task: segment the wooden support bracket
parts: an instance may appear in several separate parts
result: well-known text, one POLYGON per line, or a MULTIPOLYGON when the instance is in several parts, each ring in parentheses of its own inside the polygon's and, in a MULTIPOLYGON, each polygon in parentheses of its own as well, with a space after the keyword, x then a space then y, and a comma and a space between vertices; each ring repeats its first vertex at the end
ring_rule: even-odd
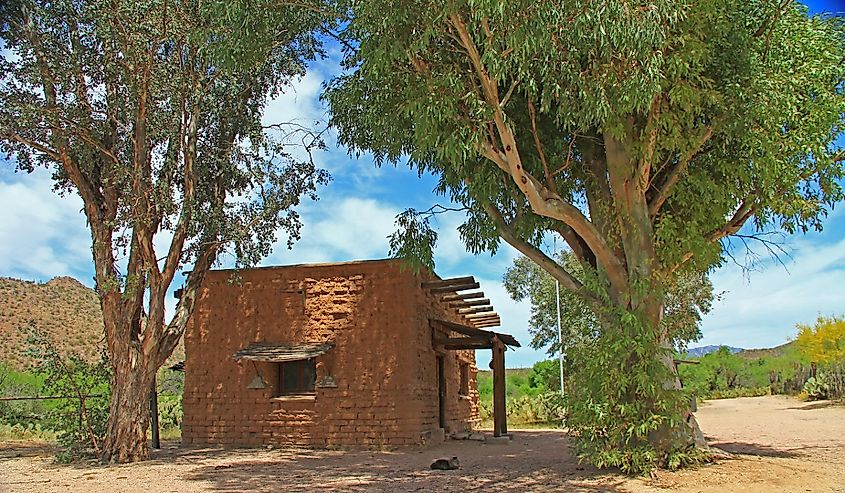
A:
POLYGON ((449 306, 453 308, 462 308, 466 307, 479 306, 490 305, 490 299, 479 299, 481 300, 463 301, 458 301, 450 302, 449 306))

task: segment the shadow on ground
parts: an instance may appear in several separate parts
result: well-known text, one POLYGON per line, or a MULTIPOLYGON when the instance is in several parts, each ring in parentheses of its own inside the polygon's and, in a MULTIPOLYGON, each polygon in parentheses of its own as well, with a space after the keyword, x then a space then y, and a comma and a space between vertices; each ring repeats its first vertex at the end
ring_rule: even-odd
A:
POLYGON ((176 460, 203 462, 183 477, 190 481, 203 481, 215 491, 269 491, 304 492, 318 491, 369 492, 471 492, 475 491, 520 492, 559 490, 577 492, 622 492, 623 478, 579 465, 571 455, 566 437, 562 432, 546 431, 520 431, 509 445, 489 445, 471 441, 450 441, 432 448, 395 452, 334 451, 302 449, 256 450, 182 450, 175 452, 176 460), (429 466, 433 458, 459 456, 462 469, 451 471, 431 471, 429 466))
POLYGON ((44 442, 35 440, 11 440, 4 441, 0 447, 0 459, 9 459, 23 457, 27 457, 50 456, 54 455, 56 451, 55 446, 48 442, 44 442))
POLYGON ((761 444, 746 442, 729 442, 709 441, 710 445, 717 448, 733 454, 738 454, 760 456, 765 457, 788 458, 794 458, 800 456, 793 451, 798 449, 785 450, 761 444))
POLYGON ((842 405, 842 403, 838 403, 835 401, 818 401, 816 402, 803 404, 796 406, 788 407, 785 409, 794 410, 810 410, 821 409, 831 407, 837 405, 842 405))

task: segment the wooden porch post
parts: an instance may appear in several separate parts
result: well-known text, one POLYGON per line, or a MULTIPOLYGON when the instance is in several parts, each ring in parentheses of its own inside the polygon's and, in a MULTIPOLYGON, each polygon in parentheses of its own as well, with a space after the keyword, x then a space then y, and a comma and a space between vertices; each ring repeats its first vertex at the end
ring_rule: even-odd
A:
POLYGON ((492 359, 491 363, 493 376, 493 407, 494 429, 494 437, 498 437, 508 435, 507 427, 506 406, 505 399, 506 395, 505 386, 505 355, 504 357, 505 346, 495 335, 493 338, 492 359))

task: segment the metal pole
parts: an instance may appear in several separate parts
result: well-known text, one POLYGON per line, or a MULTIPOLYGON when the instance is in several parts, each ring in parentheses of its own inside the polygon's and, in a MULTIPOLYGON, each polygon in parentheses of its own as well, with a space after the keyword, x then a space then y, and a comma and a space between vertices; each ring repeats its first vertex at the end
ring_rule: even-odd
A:
POLYGON ((149 403, 150 407, 151 423, 150 421, 151 431, 152 447, 156 449, 160 449, 159 418, 158 410, 157 389, 156 380, 154 376, 151 388, 150 395, 150 401, 149 403))
POLYGON ((561 325, 560 302, 560 296, 559 281, 556 280, 556 296, 557 318, 557 325, 560 348, 559 356, 560 372, 560 389, 562 396, 564 393, 564 359, 563 352, 562 329, 561 325))

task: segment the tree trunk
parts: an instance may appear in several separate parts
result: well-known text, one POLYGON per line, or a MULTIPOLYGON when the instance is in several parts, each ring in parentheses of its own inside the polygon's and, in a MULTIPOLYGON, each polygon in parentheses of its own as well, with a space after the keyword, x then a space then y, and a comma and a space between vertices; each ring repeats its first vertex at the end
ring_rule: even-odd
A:
POLYGON ((156 368, 149 368, 149 359, 143 358, 133 347, 127 347, 125 353, 128 357, 128 361, 113 363, 112 392, 107 430, 101 461, 108 463, 121 463, 145 460, 149 458, 149 448, 147 438, 150 417, 149 410, 149 394, 156 368))
MULTIPOLYGON (((659 454, 664 456, 672 451, 688 449, 694 447, 709 449, 705 439, 695 417, 692 413, 692 402, 682 412, 682 421, 677 423, 673 427, 667 424, 658 429, 650 435, 649 440, 659 454)), ((664 389, 671 392, 681 392, 682 385, 672 351, 671 342, 665 338, 661 341, 661 345, 665 351, 659 357, 661 363, 669 372, 670 376, 668 380, 664 382, 664 389)))

